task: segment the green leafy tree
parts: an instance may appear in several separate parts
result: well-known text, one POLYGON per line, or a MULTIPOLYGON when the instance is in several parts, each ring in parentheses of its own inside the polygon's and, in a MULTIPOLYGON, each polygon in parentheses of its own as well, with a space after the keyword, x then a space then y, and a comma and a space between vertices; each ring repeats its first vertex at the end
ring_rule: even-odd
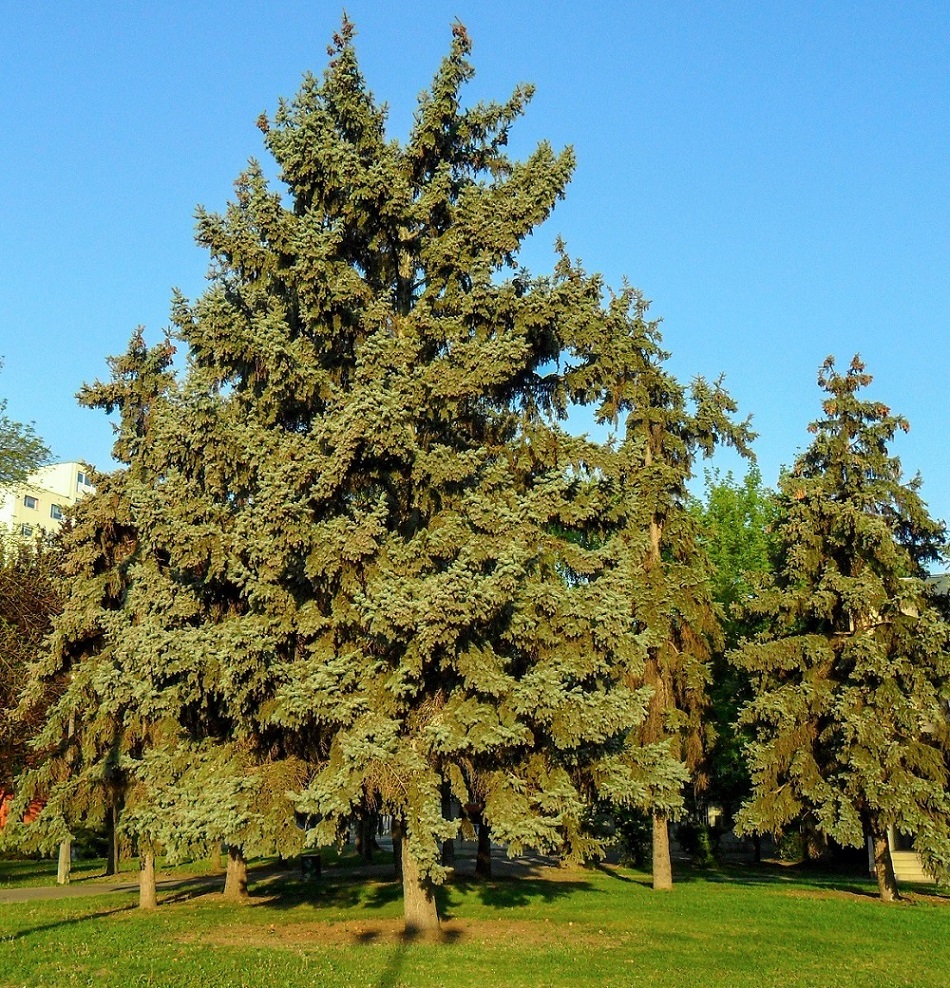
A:
POLYGON ((48 459, 49 451, 31 424, 24 424, 11 419, 5 414, 7 403, 6 399, 0 398, 0 487, 22 482, 33 471, 48 459))
POLYGON ((16 722, 13 716, 31 664, 36 661, 55 616, 61 608, 60 576, 58 570, 60 555, 56 544, 51 538, 30 543, 0 541, 0 795, 9 796, 13 791, 14 776, 30 761, 31 750, 28 742, 40 728, 58 687, 56 683, 49 683, 39 696, 32 717, 22 722, 16 722))
POLYGON ((752 637, 760 628, 743 607, 761 580, 772 572, 775 551, 772 528, 776 518, 775 493, 763 486, 759 468, 752 464, 740 482, 729 471, 723 477, 716 471, 707 472, 703 499, 693 501, 692 510, 700 524, 702 543, 712 565, 712 588, 715 601, 722 609, 724 647, 713 654, 710 693, 710 707, 716 738, 709 757, 710 779, 707 798, 721 805, 725 823, 730 827, 741 802, 749 795, 751 785, 744 747, 748 732, 737 728, 739 709, 752 698, 749 675, 726 660, 726 652, 736 647, 742 639, 752 637))
POLYGON ((772 527, 776 519, 776 505, 774 492, 764 486, 759 468, 752 464, 740 482, 729 470, 723 477, 718 471, 706 472, 704 498, 693 502, 693 509, 701 523, 703 544, 713 567, 713 594, 723 610, 723 627, 728 647, 735 647, 741 637, 748 637, 750 630, 745 622, 741 605, 753 592, 760 577, 771 573, 774 553, 772 527))
POLYGON ((919 494, 920 478, 904 481, 899 460, 888 451, 896 432, 909 426, 880 402, 864 399, 860 393, 872 380, 857 356, 843 374, 829 357, 819 374, 824 416, 810 426, 813 443, 780 480, 775 538, 779 553, 774 580, 757 591, 748 608, 752 619, 764 621, 763 630, 732 654, 733 661, 752 676, 754 695, 741 716, 754 732, 749 754, 754 792, 738 818, 745 830, 778 831, 802 815, 821 833, 854 847, 871 837, 880 895, 887 900, 898 896, 887 840, 888 827, 910 834, 930 869, 945 876, 950 862, 950 726, 950 628, 928 595, 925 565, 941 558, 945 546, 943 525, 931 519, 919 494))

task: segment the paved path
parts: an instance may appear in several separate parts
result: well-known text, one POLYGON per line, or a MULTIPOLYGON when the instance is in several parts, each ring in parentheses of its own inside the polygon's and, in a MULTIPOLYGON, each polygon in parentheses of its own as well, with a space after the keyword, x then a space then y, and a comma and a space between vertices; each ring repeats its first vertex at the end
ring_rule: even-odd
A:
MULTIPOLYGON (((42 901, 68 898, 94 896, 112 893, 137 893, 139 889, 138 878, 132 872, 127 880, 108 882, 98 879, 89 879, 74 881, 67 885, 34 886, 0 889, 0 904, 17 902, 42 901)), ((208 874, 173 878, 157 879, 156 888, 159 893, 182 889, 207 891, 224 888, 225 876, 223 871, 218 875, 208 874)), ((248 883, 256 887, 280 877, 296 876, 297 871, 281 866, 268 865, 249 868, 248 883)))
MULTIPOLYGON (((108 883, 97 880, 83 880, 64 885, 19 887, 10 889, 0 889, 0 904, 18 902, 41 901, 69 898, 94 896, 110 893, 138 893, 139 885, 137 880, 108 883)), ((165 892, 187 887, 223 888, 224 874, 217 876, 199 876, 177 879, 167 879, 156 881, 157 892, 165 892)))

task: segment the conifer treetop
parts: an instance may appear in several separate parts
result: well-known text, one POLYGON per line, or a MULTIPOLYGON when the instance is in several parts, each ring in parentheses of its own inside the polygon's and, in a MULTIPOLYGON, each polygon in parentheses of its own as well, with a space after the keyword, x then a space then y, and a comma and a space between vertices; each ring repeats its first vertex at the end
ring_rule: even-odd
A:
MULTIPOLYGON (((754 794, 738 818, 745 829, 780 830, 802 814, 822 834, 855 846, 870 832, 886 856, 885 832, 889 826, 911 835, 934 873, 945 874, 950 862, 950 802, 948 798, 950 671, 950 628, 926 586, 926 564, 942 557, 945 546, 944 524, 931 519, 919 494, 920 478, 904 481, 900 462, 888 445, 908 424, 881 402, 864 398, 861 392, 872 380, 857 356, 843 374, 829 357, 819 373, 824 417, 811 424, 812 444, 780 481, 774 536, 777 569, 748 602, 748 613, 761 630, 730 655, 733 661, 751 674, 754 692, 741 717, 754 733, 749 749, 754 794)), ((896 894, 886 878, 883 864, 879 878, 883 895, 896 894)))
MULTIPOLYGON (((307 841, 331 844, 355 816, 384 809, 403 822, 408 860, 422 885, 442 879, 441 843, 459 829, 442 811, 447 788, 516 853, 528 846, 584 857, 600 846, 586 826, 593 799, 670 813, 680 806, 686 772, 667 739, 638 738, 652 692, 643 675, 651 632, 630 606, 643 582, 624 556, 643 539, 627 519, 678 513, 691 460, 727 429, 731 401, 719 386, 696 383, 692 412, 674 379, 657 370, 661 341, 630 290, 606 299, 602 278, 585 273, 558 243, 551 273, 537 276, 519 267, 518 249, 562 197, 574 167, 573 153, 542 143, 520 162, 506 154, 509 131, 527 106, 532 89, 519 86, 507 101, 463 105, 471 44, 460 24, 402 143, 386 136, 386 114, 359 71, 351 24, 344 19, 322 77, 307 75, 297 95, 257 121, 280 180, 251 160, 223 213, 198 210, 197 240, 211 255, 209 283, 199 299, 173 298, 174 342, 188 358, 184 375, 168 380, 170 352, 133 340, 111 383, 90 388, 85 400, 121 411, 118 452, 129 463, 115 483, 135 542, 128 564, 103 570, 82 620, 104 632, 93 648, 76 648, 91 683, 116 685, 111 707, 137 728, 125 755, 140 829, 153 841, 171 840, 161 820, 175 798, 196 818, 203 778, 214 768, 227 814, 207 807, 206 836, 240 823, 248 847, 278 836, 275 814, 243 815, 241 777, 261 779, 255 793, 276 790, 267 779, 292 779, 283 792, 312 824, 307 841), (564 424, 572 400, 624 417, 628 432, 616 449, 569 433, 564 424)), ((661 611, 674 621, 677 601, 660 589, 661 611)))

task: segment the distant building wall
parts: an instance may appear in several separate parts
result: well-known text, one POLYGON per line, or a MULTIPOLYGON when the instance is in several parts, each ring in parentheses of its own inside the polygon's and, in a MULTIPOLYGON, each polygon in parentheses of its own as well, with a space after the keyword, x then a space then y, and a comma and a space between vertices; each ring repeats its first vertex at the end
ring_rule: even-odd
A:
POLYGON ((30 474, 23 483, 0 489, 0 531, 15 537, 29 538, 40 532, 55 533, 61 527, 65 510, 95 488, 89 483, 89 468, 83 463, 73 461, 50 465, 30 474))

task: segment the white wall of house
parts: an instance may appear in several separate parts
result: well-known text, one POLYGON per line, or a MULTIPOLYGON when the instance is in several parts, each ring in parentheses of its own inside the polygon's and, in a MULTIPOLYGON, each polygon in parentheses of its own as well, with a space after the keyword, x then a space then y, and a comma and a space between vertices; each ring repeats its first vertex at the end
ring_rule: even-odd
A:
MULTIPOLYGON (((925 883, 934 882, 935 878, 925 870, 920 856, 912 847, 912 842, 901 834, 897 834, 892 826, 888 831, 888 839, 895 876, 898 882, 925 883)), ((867 844, 869 863, 869 873, 874 874, 874 853, 872 840, 868 838, 867 844)))

